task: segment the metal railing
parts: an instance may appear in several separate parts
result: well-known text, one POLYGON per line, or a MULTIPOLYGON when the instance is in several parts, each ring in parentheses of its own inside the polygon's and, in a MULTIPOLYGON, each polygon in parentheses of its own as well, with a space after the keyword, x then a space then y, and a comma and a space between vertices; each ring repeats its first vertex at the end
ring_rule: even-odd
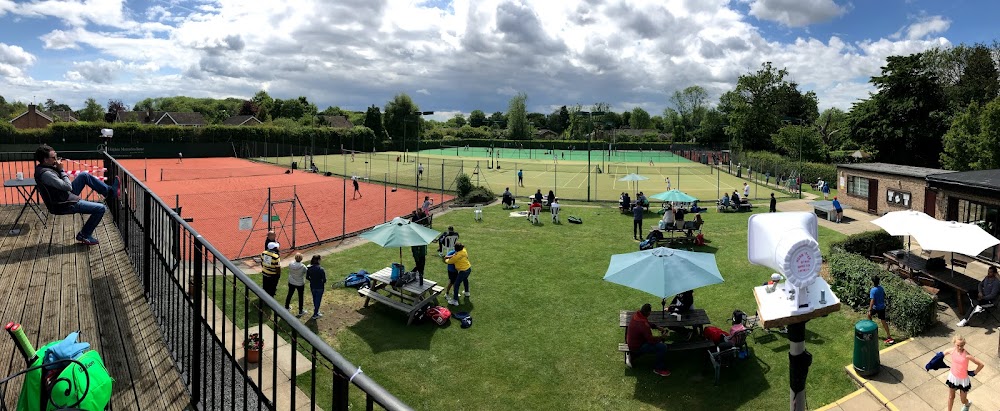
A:
POLYGON ((377 404, 386 410, 410 410, 407 406, 333 349, 227 259, 142 182, 110 156, 105 155, 104 164, 108 169, 107 175, 121 178, 120 207, 112 207, 111 214, 126 246, 125 250, 136 272, 171 355, 190 393, 192 407, 198 409, 297 409, 303 407, 345 410, 362 400, 369 411, 377 404), (243 355, 243 342, 254 332, 266 339, 259 365, 248 364, 243 355), (350 394, 351 385, 357 387, 362 395, 350 394), (290 369, 283 369, 281 364, 291 364, 290 369))

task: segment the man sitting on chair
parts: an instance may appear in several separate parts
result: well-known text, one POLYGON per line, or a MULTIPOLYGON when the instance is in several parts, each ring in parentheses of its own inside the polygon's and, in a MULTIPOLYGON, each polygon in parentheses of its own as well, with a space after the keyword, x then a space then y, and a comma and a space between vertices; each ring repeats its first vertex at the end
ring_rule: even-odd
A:
POLYGON ((977 290, 971 290, 968 292, 975 305, 969 316, 961 320, 957 325, 961 327, 966 326, 968 322, 974 315, 984 311, 987 308, 993 307, 1000 292, 1000 279, 998 279, 998 272, 997 267, 991 266, 988 270, 987 276, 980 283, 977 290), (978 297, 978 299, 973 299, 972 296, 978 297))
POLYGON ((442 257, 443 247, 447 241, 448 243, 448 237, 454 237, 450 244, 456 244, 460 234, 456 232, 453 226, 449 226, 446 232, 441 234, 436 241, 438 242, 438 255, 442 257))
POLYGON ((502 195, 502 203, 505 208, 513 208, 514 203, 515 201, 514 197, 510 191, 508 186, 502 195))
POLYGON ((89 217, 76 237, 78 242, 88 245, 95 245, 99 243, 92 235, 107 210, 105 204, 82 200, 80 195, 84 187, 89 187, 110 201, 118 197, 119 183, 118 176, 113 177, 112 185, 106 184, 98 178, 88 173, 79 173, 71 183, 68 175, 63 169, 62 163, 53 148, 47 145, 42 145, 35 150, 34 157, 36 162, 35 175, 37 190, 49 210, 56 214, 89 214, 89 217))
POLYGON ((539 215, 542 209, 541 199, 534 199, 528 210, 528 218, 530 222, 532 219, 532 215, 539 215))

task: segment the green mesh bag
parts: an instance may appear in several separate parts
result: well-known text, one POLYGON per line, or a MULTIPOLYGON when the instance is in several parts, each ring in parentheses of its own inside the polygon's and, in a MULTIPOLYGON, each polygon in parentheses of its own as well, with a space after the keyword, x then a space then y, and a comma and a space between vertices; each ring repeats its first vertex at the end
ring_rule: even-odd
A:
MULTIPOLYGON (((42 384, 43 368, 33 370, 26 374, 18 400, 17 411, 57 410, 69 407, 91 411, 103 411, 111 399, 113 379, 108 373, 100 355, 96 350, 90 350, 76 359, 86 368, 86 374, 78 363, 70 363, 60 372, 51 390, 51 397, 46 405, 42 408, 42 384)), ((42 365, 46 350, 60 341, 54 341, 37 350, 37 359, 30 365, 33 367, 42 365)))

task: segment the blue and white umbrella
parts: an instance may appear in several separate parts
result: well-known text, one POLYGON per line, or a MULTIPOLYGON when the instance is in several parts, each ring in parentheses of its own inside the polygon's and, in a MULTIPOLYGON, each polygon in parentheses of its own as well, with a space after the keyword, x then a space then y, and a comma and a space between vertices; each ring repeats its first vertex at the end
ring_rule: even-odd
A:
POLYGON ((720 283, 724 281, 714 254, 689 251, 661 247, 653 249, 624 254, 616 254, 612 256, 608 269, 604 277, 606 281, 630 287, 663 298, 669 297, 679 293, 709 285, 720 283))

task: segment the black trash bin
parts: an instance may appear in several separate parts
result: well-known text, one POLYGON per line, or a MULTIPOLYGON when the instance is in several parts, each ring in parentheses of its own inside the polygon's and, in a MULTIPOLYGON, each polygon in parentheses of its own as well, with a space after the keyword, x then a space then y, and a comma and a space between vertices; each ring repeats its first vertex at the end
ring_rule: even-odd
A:
POLYGON ((293 161, 291 164, 291 169, 294 170, 298 169, 297 166, 297 162, 293 161))
POLYGON ((868 376, 876 374, 880 368, 879 348, 878 339, 878 327, 876 323, 870 320, 861 320, 855 324, 855 334, 853 358, 853 363, 854 369, 859 376, 868 376))

